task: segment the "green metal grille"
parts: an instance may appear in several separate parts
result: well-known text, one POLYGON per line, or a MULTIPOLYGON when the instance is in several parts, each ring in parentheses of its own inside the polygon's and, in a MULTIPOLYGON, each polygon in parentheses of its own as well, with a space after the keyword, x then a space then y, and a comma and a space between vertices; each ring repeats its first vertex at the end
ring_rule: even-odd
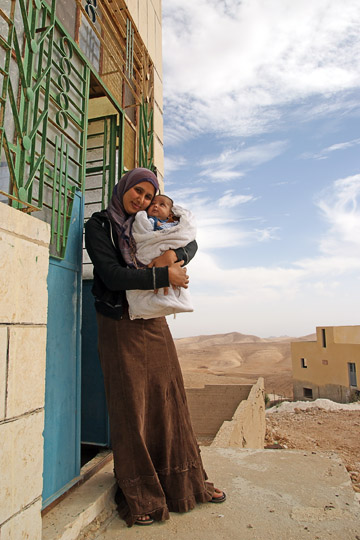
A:
POLYGON ((148 168, 152 170, 154 165, 154 161, 153 158, 154 154, 153 145, 153 110, 148 103, 143 100, 142 104, 140 107, 140 115, 139 138, 139 166, 148 168))
POLYGON ((3 201, 10 199, 12 206, 27 212, 37 211, 37 216, 51 224, 51 254, 60 258, 64 256, 75 189, 83 190, 84 184, 87 108, 89 89, 89 69, 74 44, 54 18, 56 0, 52 0, 50 5, 42 1, 8 0, 5 8, 0 10, 0 53, 1 57, 0 82, 1 94, 0 107, 0 140, 1 162, 0 189, 3 201))

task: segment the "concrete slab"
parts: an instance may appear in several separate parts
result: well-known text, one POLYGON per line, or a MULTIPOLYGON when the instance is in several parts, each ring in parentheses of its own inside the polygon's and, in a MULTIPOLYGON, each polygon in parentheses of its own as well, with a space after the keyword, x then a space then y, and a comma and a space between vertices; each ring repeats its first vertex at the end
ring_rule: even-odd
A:
POLYGON ((101 514, 107 513, 112 514, 115 508, 114 500, 114 496, 116 489, 116 485, 113 473, 113 462, 111 461, 87 481, 72 491, 43 517, 42 523, 43 527, 42 532, 42 540, 74 540, 78 538, 82 530, 86 527, 101 514))
POLYGON ((222 505, 208 504, 200 505, 187 514, 172 514, 169 521, 146 527, 135 526, 129 529, 116 514, 97 531, 85 536, 86 539, 117 540, 121 538, 128 540, 183 540, 196 539, 217 540, 221 538, 249 540, 360 540, 360 506, 344 466, 336 454, 286 450, 257 450, 209 448, 203 447, 202 452, 204 462, 209 478, 226 491, 228 500, 222 505))

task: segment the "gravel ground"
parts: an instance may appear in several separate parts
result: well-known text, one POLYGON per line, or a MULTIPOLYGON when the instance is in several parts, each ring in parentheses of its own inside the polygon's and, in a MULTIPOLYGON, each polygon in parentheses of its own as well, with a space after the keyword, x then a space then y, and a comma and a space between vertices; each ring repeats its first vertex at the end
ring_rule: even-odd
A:
POLYGON ((350 475, 353 487, 356 492, 360 493, 360 402, 349 404, 339 404, 326 399, 319 399, 313 402, 285 402, 278 406, 267 410, 266 417, 266 434, 265 445, 269 448, 286 448, 310 450, 314 452, 319 451, 337 451, 350 475))

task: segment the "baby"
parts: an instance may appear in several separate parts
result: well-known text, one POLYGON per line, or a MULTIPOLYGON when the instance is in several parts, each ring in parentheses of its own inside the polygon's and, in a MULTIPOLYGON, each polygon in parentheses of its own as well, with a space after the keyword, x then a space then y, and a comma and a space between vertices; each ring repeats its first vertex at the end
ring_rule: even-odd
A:
MULTIPOLYGON (((194 217, 191 212, 179 206, 173 204, 172 199, 165 195, 158 195, 153 200, 146 212, 142 211, 136 214, 132 229, 132 234, 136 242, 137 249, 136 258, 145 265, 149 264, 152 260, 167 250, 180 248, 195 240, 196 228, 194 217)), ((139 290, 130 290, 126 291, 129 308, 129 319, 141 318, 146 319, 183 312, 193 311, 191 299, 188 289, 174 289, 170 287, 167 295, 163 295, 161 290, 155 295, 153 291, 139 290)))
POLYGON ((170 228, 177 225, 179 223, 179 219, 175 216, 172 211, 173 205, 173 200, 169 197, 165 195, 156 195, 147 210, 147 214, 151 223, 153 224, 153 231, 170 228))

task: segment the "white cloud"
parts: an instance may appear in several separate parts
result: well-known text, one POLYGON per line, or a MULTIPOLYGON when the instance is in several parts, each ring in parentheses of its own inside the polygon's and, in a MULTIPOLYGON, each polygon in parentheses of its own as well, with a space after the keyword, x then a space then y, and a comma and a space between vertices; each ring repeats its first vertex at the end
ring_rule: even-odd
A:
POLYGON ((165 175, 178 170, 182 168, 186 165, 187 161, 185 157, 178 155, 174 155, 172 156, 167 154, 164 158, 164 163, 165 175))
POLYGON ((202 169, 198 175, 205 178, 214 182, 223 182, 244 176, 246 171, 271 160, 283 153, 287 145, 287 141, 274 141, 266 143, 245 147, 243 144, 236 147, 228 147, 218 155, 204 158, 199 164, 202 169))
POLYGON ((227 190, 224 195, 219 199, 218 204, 220 208, 232 208, 240 204, 243 204, 250 201, 255 200, 255 197, 251 195, 241 195, 243 194, 234 195, 234 190, 227 190))
POLYGON ((245 195, 232 190, 227 190, 215 199, 211 199, 208 190, 204 188, 191 188, 189 189, 168 190, 168 194, 176 203, 190 210, 196 216, 197 230, 197 239, 203 250, 214 250, 223 248, 236 247, 267 241, 276 238, 277 228, 268 226, 262 227, 258 226, 262 221, 261 217, 246 218, 240 211, 247 203, 254 202, 257 198, 250 194, 245 195))
POLYGON ((360 138, 352 139, 352 140, 334 144, 321 150, 320 152, 314 154, 308 153, 304 154, 302 157, 306 159, 326 159, 334 152, 345 150, 360 145, 360 138))
POLYGON ((329 225, 329 231, 321 240, 320 248, 323 253, 331 255, 337 254, 350 260, 354 258, 354 253, 358 259, 360 244, 360 174, 359 174, 335 181, 331 187, 323 192, 317 202, 323 216, 329 225))
POLYGON ((358 22, 360 18, 360 3, 356 0, 324 0, 295 2, 291 0, 268 1, 254 0, 215 2, 211 0, 168 0, 163 6, 163 24, 166 139, 167 143, 210 130, 223 133, 248 135, 272 130, 282 117, 282 106, 320 94, 327 98, 350 89, 358 88, 360 84, 359 60, 360 54, 360 35, 358 31, 358 22))

